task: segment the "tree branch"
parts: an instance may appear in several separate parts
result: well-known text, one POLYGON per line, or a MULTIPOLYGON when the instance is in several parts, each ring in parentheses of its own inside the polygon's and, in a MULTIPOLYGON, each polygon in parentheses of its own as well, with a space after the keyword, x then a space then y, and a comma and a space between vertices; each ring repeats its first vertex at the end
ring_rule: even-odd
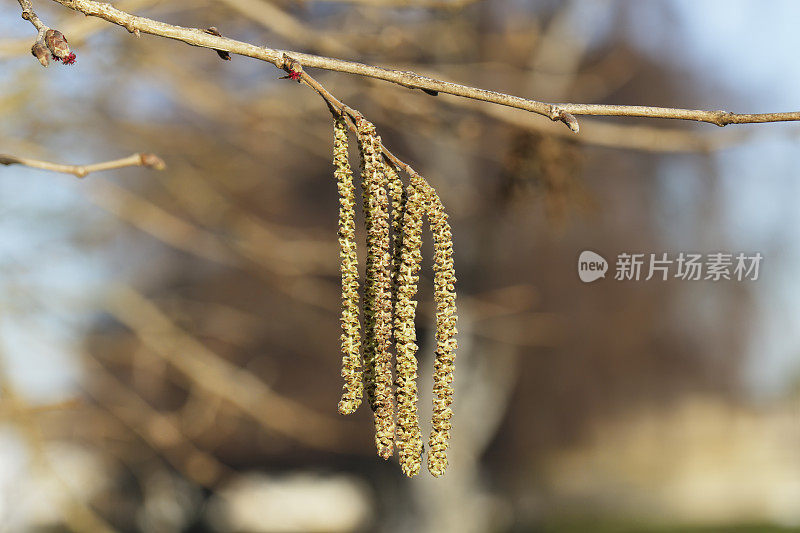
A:
POLYGON ((121 26, 133 33, 146 33, 181 41, 194 46, 225 51, 269 62, 280 68, 284 68, 284 58, 286 54, 304 66, 352 74, 392 82, 408 88, 423 90, 431 94, 444 93, 525 110, 565 123, 573 131, 578 132, 578 123, 573 115, 622 116, 687 120, 705 122, 718 125, 788 121, 800 121, 800 112, 752 114, 738 114, 725 111, 713 111, 642 106, 631 106, 596 104, 553 104, 435 79, 412 72, 395 70, 328 57, 262 47, 228 38, 211 35, 199 29, 177 26, 129 14, 110 5, 92 0, 53 0, 65 6, 88 16, 95 16, 121 26))
POLYGON ((33 168, 62 173, 71 174, 79 178, 82 178, 93 172, 116 169, 133 166, 142 166, 158 170, 163 170, 166 166, 163 160, 151 153, 137 153, 125 158, 86 165, 70 165, 60 164, 38 160, 0 154, 0 165, 12 165, 17 164, 33 168))

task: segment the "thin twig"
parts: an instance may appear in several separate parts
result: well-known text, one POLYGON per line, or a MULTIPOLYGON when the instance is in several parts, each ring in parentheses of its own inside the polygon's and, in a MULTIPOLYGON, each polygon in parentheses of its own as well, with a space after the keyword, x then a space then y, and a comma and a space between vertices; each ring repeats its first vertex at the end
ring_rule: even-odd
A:
POLYGON ((623 116, 687 120, 705 122, 718 125, 788 121, 800 121, 800 112, 752 114, 738 114, 729 112, 642 106, 631 106, 596 104, 575 104, 567 103, 553 104, 431 78, 413 72, 395 70, 328 57, 256 46, 252 44, 209 34, 200 29, 177 26, 129 14, 110 5, 92 0, 52 0, 89 16, 95 16, 121 26, 133 33, 141 32, 181 41, 191 45, 229 52, 270 62, 280 68, 284 68, 284 57, 288 55, 305 66, 353 74, 391 82, 413 89, 420 89, 430 93, 444 93, 530 111, 566 124, 574 131, 579 131, 574 115, 613 116, 623 116))
POLYGON ((40 38, 48 28, 38 17, 34 10, 30 0, 17 0, 22 10, 21 15, 23 19, 30 21, 31 23, 39 33, 40 38))
POLYGON ((142 166, 158 170, 162 170, 166 167, 163 160, 151 153, 137 153, 125 158, 86 165, 67 165, 32 159, 0 154, 0 165, 12 165, 16 164, 49 171, 71 174, 79 178, 82 178, 93 172, 97 172, 102 171, 134 166, 142 166))

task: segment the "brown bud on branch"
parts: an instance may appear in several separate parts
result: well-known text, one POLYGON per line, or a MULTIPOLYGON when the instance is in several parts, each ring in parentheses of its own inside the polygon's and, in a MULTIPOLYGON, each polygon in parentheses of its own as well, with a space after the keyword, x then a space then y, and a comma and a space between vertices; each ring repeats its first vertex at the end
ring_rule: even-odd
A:
POLYGON ((31 52, 38 60, 42 66, 47 67, 49 66, 50 58, 50 52, 48 48, 43 41, 37 41, 32 47, 31 52))
MULTIPOLYGON (((231 61, 231 56, 229 52, 223 50, 215 49, 215 51, 222 60, 231 61)), ((208 34, 220 37, 222 37, 221 33, 220 33, 216 27, 212 26, 203 31, 208 34)))
POLYGON ((66 37, 59 30, 48 29, 45 33, 44 41, 47 47, 53 55, 54 57, 62 60, 68 58, 70 55, 70 49, 66 37))

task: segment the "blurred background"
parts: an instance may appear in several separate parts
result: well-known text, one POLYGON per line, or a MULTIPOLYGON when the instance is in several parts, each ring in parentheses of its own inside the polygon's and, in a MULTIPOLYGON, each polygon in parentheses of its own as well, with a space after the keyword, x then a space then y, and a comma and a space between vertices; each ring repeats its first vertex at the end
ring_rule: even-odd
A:
MULTIPOLYGON (((344 418, 335 412, 340 390, 337 194, 331 166, 332 128, 326 105, 310 90, 284 79, 272 65, 240 57, 223 63, 214 52, 151 36, 133 37, 124 30, 43 0, 34 3, 43 22, 64 32, 79 57, 76 66, 42 68, 29 53, 35 34, 13 1, 0 6, 0 152, 64 163, 89 163, 149 150, 167 161, 163 173, 132 167, 83 179, 18 167, 0 170, 0 531, 290 532, 295 531, 800 531, 800 161, 797 157, 798 127, 790 123, 727 127, 642 119, 581 119, 581 135, 529 113, 330 72, 310 71, 336 95, 375 122, 387 145, 435 185, 452 219, 459 286, 459 336, 454 427, 449 470, 442 479, 403 477, 395 459, 385 462, 375 455, 371 412, 344 418), (759 252, 764 256, 758 281, 579 281, 575 261, 586 248, 613 261, 618 253, 759 252)), ((119 0, 119 8, 182 26, 212 27, 235 39, 394 67, 546 101, 594 102, 769 112, 800 109, 800 65, 796 60, 800 5, 793 1, 717 0, 671 2, 475 0, 119 0)), ((423 434, 429 433, 432 342, 431 264, 424 264, 419 323, 423 434)))

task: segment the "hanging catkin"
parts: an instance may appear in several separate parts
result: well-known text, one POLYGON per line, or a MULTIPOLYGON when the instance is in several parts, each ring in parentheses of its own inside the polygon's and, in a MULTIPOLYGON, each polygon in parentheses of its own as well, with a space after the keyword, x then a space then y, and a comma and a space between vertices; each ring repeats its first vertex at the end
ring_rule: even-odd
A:
POLYGON ((348 142, 347 127, 343 119, 339 118, 334 121, 334 150, 333 154, 334 176, 337 182, 339 197, 339 229, 338 238, 340 250, 340 262, 342 293, 341 336, 343 392, 339 405, 339 412, 343 414, 353 413, 361 403, 363 390, 359 312, 359 281, 357 251, 355 239, 355 197, 352 171, 348 158, 348 142))
POLYGON ((374 412, 376 429, 376 446, 381 457, 388 458, 392 455, 395 428, 394 415, 394 401, 392 387, 392 365, 390 347, 392 324, 390 233, 389 210, 387 192, 387 179, 381 153, 381 142, 373 125, 361 118, 356 125, 362 161, 362 184, 364 200, 367 238, 367 252, 365 290, 365 329, 364 358, 366 363, 368 399, 374 412))
POLYGON ((417 303, 415 299, 416 295, 421 258, 421 241, 423 208, 420 194, 415 187, 409 186, 403 216, 401 230, 402 235, 396 279, 395 333, 397 359, 396 365, 397 427, 397 443, 401 467, 404 473, 410 477, 419 473, 422 457, 422 439, 418 413, 418 404, 415 317, 417 303))
POLYGON ((456 279, 453 259, 452 236, 447 214, 435 190, 419 175, 413 174, 411 178, 411 183, 424 191, 426 210, 434 242, 434 297, 436 305, 436 336, 437 346, 435 355, 434 370, 432 429, 429 440, 428 469, 437 478, 445 472, 448 463, 446 453, 449 444, 452 414, 454 362, 457 345, 455 337, 457 331, 456 327, 455 284, 456 279))

